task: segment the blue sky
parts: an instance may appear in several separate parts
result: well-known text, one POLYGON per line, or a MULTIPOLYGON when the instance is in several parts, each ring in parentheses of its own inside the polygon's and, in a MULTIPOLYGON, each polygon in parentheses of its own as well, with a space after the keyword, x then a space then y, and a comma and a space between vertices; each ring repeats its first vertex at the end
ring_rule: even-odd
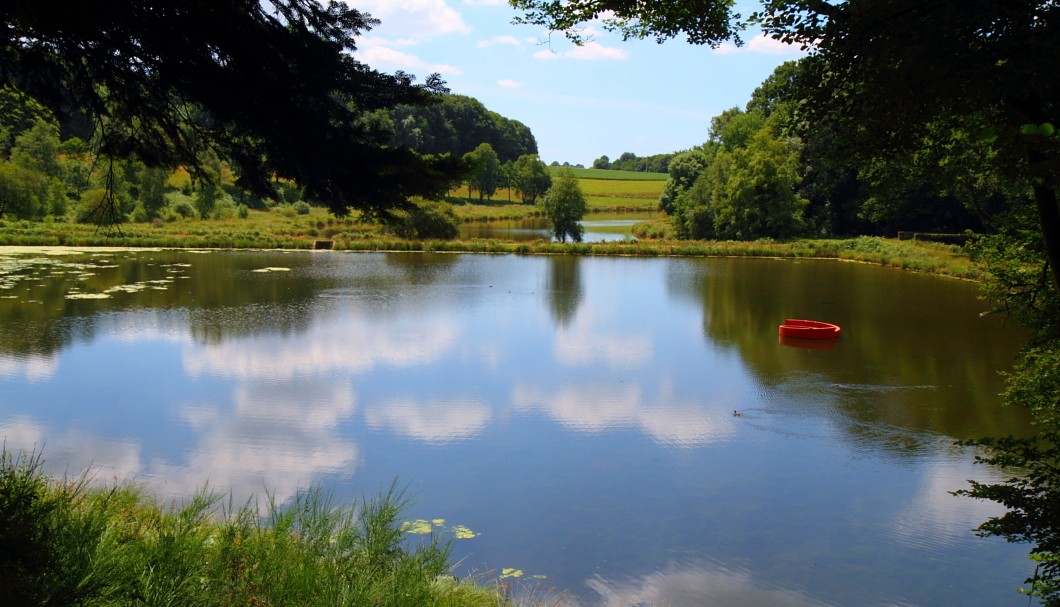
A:
POLYGON ((383 23, 359 39, 356 57, 379 71, 403 70, 423 78, 434 71, 440 73, 453 93, 475 97, 489 109, 528 125, 535 135, 543 161, 589 165, 602 154, 614 159, 626 151, 642 156, 681 150, 705 142, 711 118, 732 106, 744 107, 752 91, 782 62, 800 57, 798 51, 764 38, 754 38, 741 48, 725 45, 718 49, 692 46, 678 38, 660 45, 648 40, 623 42, 619 35, 606 32, 597 23, 585 26, 593 42, 577 48, 559 34, 552 34, 538 27, 510 23, 519 13, 503 0, 349 0, 351 5, 380 19, 383 23))

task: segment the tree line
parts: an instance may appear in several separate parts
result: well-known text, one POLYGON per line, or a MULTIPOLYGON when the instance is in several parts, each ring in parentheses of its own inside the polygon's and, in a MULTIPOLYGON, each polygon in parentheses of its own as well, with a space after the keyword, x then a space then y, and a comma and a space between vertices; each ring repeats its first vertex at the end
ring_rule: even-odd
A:
POLYGON ((898 159, 837 156, 835 152, 850 145, 845 131, 828 122, 813 122, 797 110, 809 100, 799 95, 798 80, 806 77, 808 60, 784 62, 753 93, 745 108, 732 108, 713 118, 706 143, 676 155, 670 163, 668 180, 659 201, 660 209, 671 215, 675 233, 682 238, 730 239, 783 238, 806 236, 896 235, 900 231, 931 233, 995 232, 1007 220, 1009 208, 1028 205, 1031 195, 990 164, 988 146, 967 132, 939 130, 934 140, 898 159))
MULTIPOLYGON (((193 172, 184 167, 150 166, 137 157, 113 157, 100 152, 97 132, 60 123, 52 111, 19 90, 8 86, 0 89, 0 216, 1 219, 60 220, 68 217, 81 222, 112 224, 128 221, 174 220, 182 217, 217 218, 246 215, 249 209, 278 208, 282 211, 305 214, 317 201, 308 198, 304 188, 293 180, 273 178, 268 185, 272 193, 265 199, 241 188, 231 161, 210 150, 202 154, 193 172), (87 140, 73 133, 85 133, 87 140)), ((465 183, 481 197, 492 197, 499 188, 509 188, 519 193, 524 203, 532 204, 552 185, 546 166, 536 156, 536 142, 531 131, 522 124, 489 111, 476 99, 444 94, 418 118, 430 131, 446 134, 448 149, 423 147, 419 152, 454 157, 465 167, 447 186, 465 183), (505 153, 496 153, 494 143, 505 153)), ((373 117, 382 129, 393 128, 390 114, 382 109, 373 117)), ((392 109, 397 116, 414 110, 410 105, 392 109)), ((395 131, 390 136, 392 145, 404 145, 395 131)))
POLYGON ((676 153, 657 154, 645 157, 639 157, 631 152, 625 152, 612 162, 606 154, 598 158, 592 163, 592 168, 596 169, 630 171, 637 172, 648 172, 667 173, 670 162, 676 153))

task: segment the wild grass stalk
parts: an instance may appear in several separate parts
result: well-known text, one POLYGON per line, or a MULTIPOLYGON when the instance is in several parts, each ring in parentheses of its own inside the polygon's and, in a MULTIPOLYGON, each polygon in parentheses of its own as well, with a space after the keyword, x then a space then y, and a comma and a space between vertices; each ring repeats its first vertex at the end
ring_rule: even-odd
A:
POLYGON ((469 581, 457 582, 450 574, 450 546, 435 536, 411 546, 400 524, 408 499, 396 485, 375 499, 364 499, 351 506, 335 505, 331 495, 317 488, 302 493, 286 506, 269 497, 263 517, 254 502, 237 507, 204 490, 178 505, 160 506, 137 486, 93 487, 86 476, 57 482, 43 473, 40 455, 13 455, 4 450, 0 459, 0 605, 110 606, 115 605, 201 606, 328 605, 378 605, 416 607, 427 605, 481 607, 507 604, 499 590, 469 581))

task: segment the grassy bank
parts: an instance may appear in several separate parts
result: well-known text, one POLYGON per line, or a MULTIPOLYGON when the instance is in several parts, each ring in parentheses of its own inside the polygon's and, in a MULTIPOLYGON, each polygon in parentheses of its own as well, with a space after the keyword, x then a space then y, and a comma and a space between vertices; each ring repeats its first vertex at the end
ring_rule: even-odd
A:
POLYGON ((285 508, 269 502, 264 517, 251 504, 235 508, 216 497, 200 493, 178 506, 162 507, 135 486, 91 487, 86 478, 59 482, 42 473, 40 457, 14 456, 4 451, 0 459, 0 605, 108 606, 113 605, 233 606, 334 605, 481 607, 509 604, 500 588, 456 580, 450 575, 449 546, 435 537, 409 548, 400 519, 406 499, 396 490, 349 507, 336 507, 322 491, 306 492, 285 508))
POLYGON ((385 234, 375 224, 363 224, 351 219, 337 219, 315 209, 311 214, 291 218, 254 210, 248 219, 192 220, 146 224, 125 224, 118 230, 73 223, 0 222, 0 245, 39 246, 112 246, 178 248, 274 249, 312 249, 322 241, 335 250, 360 251, 430 251, 484 253, 608 255, 615 256, 719 256, 803 258, 825 258, 864 262, 967 279, 979 279, 980 271, 960 247, 934 243, 867 237, 844 239, 802 239, 785 242, 765 241, 687 241, 664 238, 647 238, 634 242, 562 244, 542 240, 524 243, 496 240, 413 241, 401 239, 385 234))

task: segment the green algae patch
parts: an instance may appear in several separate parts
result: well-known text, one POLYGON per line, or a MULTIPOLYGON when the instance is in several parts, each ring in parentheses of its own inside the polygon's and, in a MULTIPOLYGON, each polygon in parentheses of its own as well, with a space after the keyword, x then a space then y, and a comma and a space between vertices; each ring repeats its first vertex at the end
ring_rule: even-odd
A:
MULTIPOLYGON (((444 527, 446 520, 441 518, 430 519, 432 520, 421 519, 417 519, 405 522, 401 526, 401 531, 408 534, 423 535, 429 534, 444 527)), ((470 539, 480 535, 464 525, 455 525, 446 530, 451 533, 455 539, 470 539)))
POLYGON ((400 530, 405 533, 421 535, 433 533, 433 525, 429 521, 421 519, 411 521, 408 521, 402 524, 400 530))
POLYGON ((467 527, 462 525, 454 525, 451 529, 456 539, 470 539, 475 537, 480 534, 473 531, 467 527))

